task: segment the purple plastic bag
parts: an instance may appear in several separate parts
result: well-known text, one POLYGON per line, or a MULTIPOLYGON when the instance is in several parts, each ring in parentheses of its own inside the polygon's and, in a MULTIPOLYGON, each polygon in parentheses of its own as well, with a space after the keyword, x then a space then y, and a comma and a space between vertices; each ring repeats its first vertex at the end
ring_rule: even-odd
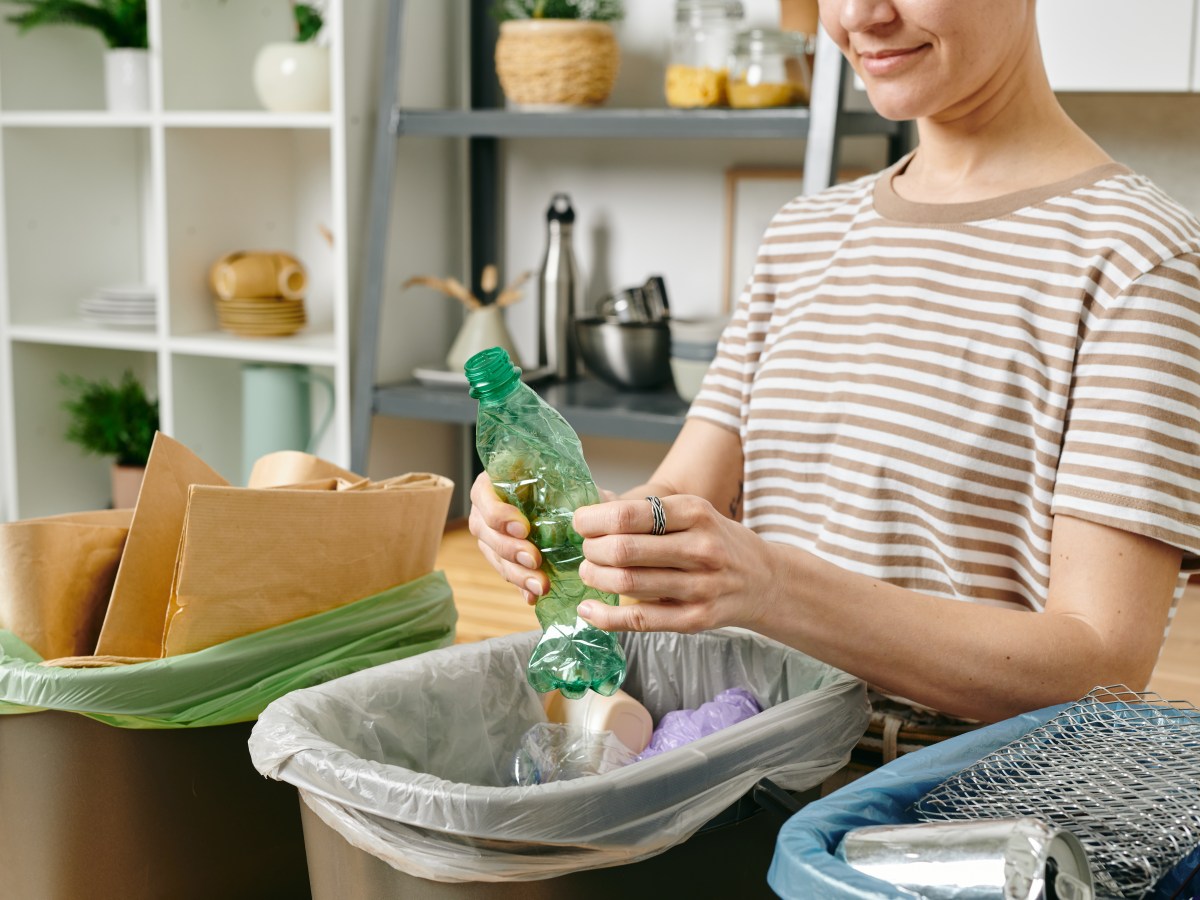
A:
POLYGON ((749 718, 762 711, 760 705, 750 692, 741 688, 730 688, 694 710, 679 710, 666 713, 659 722, 646 749, 637 758, 645 759, 676 748, 749 718))

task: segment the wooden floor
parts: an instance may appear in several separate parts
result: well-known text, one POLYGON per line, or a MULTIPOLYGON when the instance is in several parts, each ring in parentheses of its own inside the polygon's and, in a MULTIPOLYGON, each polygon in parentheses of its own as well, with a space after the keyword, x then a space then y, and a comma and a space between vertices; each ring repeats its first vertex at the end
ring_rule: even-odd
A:
MULTIPOLYGON (((447 531, 438 560, 438 568, 442 569, 453 589, 459 614, 458 642, 469 642, 539 628, 532 608, 526 604, 515 588, 509 585, 485 562, 473 538, 465 528, 460 526, 447 531)), ((1200 582, 1193 582, 1182 601, 1149 688, 1167 699, 1188 700, 1200 707, 1200 582)))

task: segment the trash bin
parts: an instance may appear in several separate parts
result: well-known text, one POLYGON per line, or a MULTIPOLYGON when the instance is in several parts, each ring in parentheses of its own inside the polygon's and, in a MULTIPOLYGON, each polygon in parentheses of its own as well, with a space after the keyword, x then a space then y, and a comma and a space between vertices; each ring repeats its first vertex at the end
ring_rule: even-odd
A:
MULTIPOLYGON (((768 877, 769 885, 780 897, 801 900, 913 900, 914 894, 850 868, 836 853, 847 832, 865 826, 917 823, 918 819, 910 807, 932 789, 990 753, 1040 727, 1068 708, 1070 703, 1020 715, 903 756, 827 796, 805 806, 781 827, 768 877)), ((1200 862, 1200 847, 1166 876, 1149 896, 1150 900, 1171 900, 1200 894, 1200 885, 1194 886, 1194 893, 1176 893, 1200 862)))
POLYGON ((452 644, 456 617, 450 588, 439 572, 381 594, 192 653, 129 665, 76 669, 41 666, 39 655, 9 632, 0 631, 0 896, 41 900, 187 900, 191 898, 301 898, 309 896, 302 831, 294 791, 263 780, 251 765, 247 745, 253 721, 266 705, 283 694, 369 667, 452 644))
POLYGON ((669 710, 695 707, 729 687, 744 687, 756 694, 764 712, 676 750, 597 776, 530 787, 506 787, 508 762, 528 727, 546 720, 539 697, 525 682, 524 668, 540 633, 534 632, 450 648, 366 671, 284 697, 264 711, 250 739, 251 756, 261 773, 297 786, 302 799, 313 896, 319 900, 348 897, 586 897, 633 889, 643 897, 652 883, 671 894, 688 890, 708 897, 724 881, 734 886, 731 897, 766 891, 764 866, 777 829, 766 816, 742 816, 695 835, 765 778, 792 792, 813 788, 841 766, 867 725, 869 709, 862 682, 791 649, 746 631, 730 629, 696 635, 633 634, 620 637, 629 663, 624 689, 647 706, 656 720, 669 710), (754 869, 745 847, 757 846, 762 863, 754 869))

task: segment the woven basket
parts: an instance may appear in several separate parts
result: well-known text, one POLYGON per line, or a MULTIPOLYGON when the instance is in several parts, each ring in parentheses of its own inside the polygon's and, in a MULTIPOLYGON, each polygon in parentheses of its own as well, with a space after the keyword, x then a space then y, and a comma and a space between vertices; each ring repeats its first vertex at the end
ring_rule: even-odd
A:
POLYGON ((521 106, 594 106, 603 103, 611 93, 617 74, 620 60, 619 47, 610 25, 602 22, 548 19, 507 21, 502 23, 495 53, 496 68, 502 88, 510 103, 521 106))

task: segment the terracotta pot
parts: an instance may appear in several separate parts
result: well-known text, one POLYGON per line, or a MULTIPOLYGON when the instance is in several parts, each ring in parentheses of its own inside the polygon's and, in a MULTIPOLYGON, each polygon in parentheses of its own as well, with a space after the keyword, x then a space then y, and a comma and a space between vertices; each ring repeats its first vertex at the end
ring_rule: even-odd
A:
POLYGON ((808 35, 816 35, 819 18, 818 0, 780 0, 781 11, 780 16, 780 26, 782 30, 798 32, 808 35))
POLYGON ((136 504, 146 467, 114 464, 111 470, 111 486, 113 507, 117 509, 133 508, 136 504))
POLYGON ((611 93, 619 69, 620 52, 612 27, 604 22, 555 19, 528 19, 502 22, 495 52, 497 73, 507 99, 515 106, 594 106, 603 103, 611 93))

